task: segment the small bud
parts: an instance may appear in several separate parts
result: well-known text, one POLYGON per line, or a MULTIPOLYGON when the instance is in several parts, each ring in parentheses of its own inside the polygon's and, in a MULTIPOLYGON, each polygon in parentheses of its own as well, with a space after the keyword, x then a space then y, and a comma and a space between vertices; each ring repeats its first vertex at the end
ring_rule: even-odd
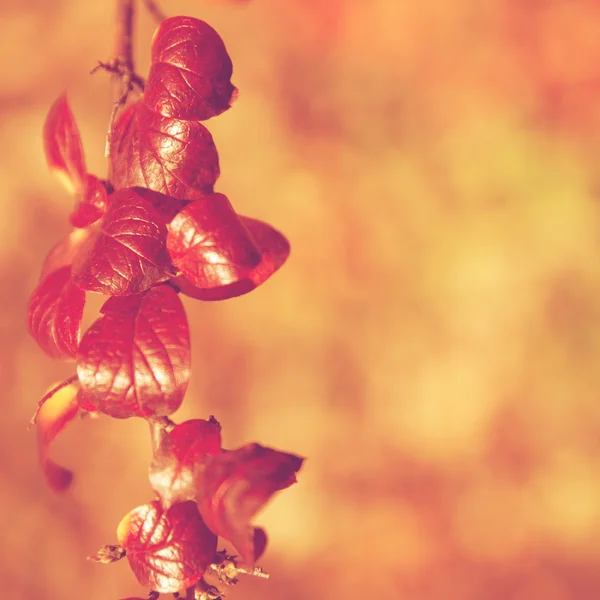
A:
POLYGON ((120 545, 104 545, 95 555, 87 557, 87 560, 104 564, 109 564, 121 560, 126 554, 125 549, 120 545))

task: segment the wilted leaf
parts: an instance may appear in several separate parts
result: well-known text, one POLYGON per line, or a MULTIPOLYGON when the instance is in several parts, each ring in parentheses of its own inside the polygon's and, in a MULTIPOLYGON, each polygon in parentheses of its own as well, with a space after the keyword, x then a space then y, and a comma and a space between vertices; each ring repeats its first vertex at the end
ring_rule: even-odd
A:
POLYGON ((224 194, 212 194, 187 205, 171 222, 167 238, 167 247, 174 263, 194 286, 202 288, 215 288, 229 285, 248 278, 249 271, 260 263, 261 257, 259 249, 224 194))
POLYGON ((80 135, 74 118, 65 95, 61 95, 55 102, 50 109, 45 121, 43 131, 44 148, 47 162, 52 172, 56 174, 72 193, 79 193, 84 188, 86 175, 85 160, 80 135))
POLYGON ((109 207, 98 231, 93 234, 78 254, 73 265, 73 277, 77 285, 86 290, 113 296, 136 294, 172 276, 173 268, 166 247, 166 227, 160 216, 154 209, 150 203, 133 190, 126 189, 115 192, 111 197, 109 207))
POLYGON ((144 102, 148 108, 165 116, 188 120, 204 120, 220 114, 230 107, 235 87, 231 84, 232 64, 221 37, 212 27, 203 21, 189 17, 178 16, 167 19, 161 23, 154 36, 152 46, 152 62, 144 94, 144 102))
POLYGON ((207 289, 196 286, 184 275, 180 275, 172 280, 171 284, 183 294, 204 301, 216 301, 228 299, 248 293, 266 281, 274 272, 278 270, 288 257, 290 250, 290 246, 286 238, 280 233, 269 225, 261 221, 242 216, 241 219, 258 247, 262 256, 260 263, 246 273, 246 278, 224 286, 207 289))
POLYGON ((190 363, 190 343, 187 321, 182 304, 175 291, 165 284, 151 289, 140 295, 110 298, 101 309, 103 316, 91 326, 82 338, 77 357, 77 372, 85 395, 83 400, 101 412, 117 418, 159 416, 171 414, 180 406, 188 383, 190 363))
POLYGON ((209 421, 198 419, 187 421, 176 426, 166 435, 154 456, 149 473, 151 486, 158 495, 164 508, 168 508, 176 503, 194 499, 196 491, 194 481, 199 469, 203 467, 202 461, 207 456, 215 455, 221 453, 221 446, 220 425, 212 417, 209 421))
POLYGON ((219 175, 219 163, 217 151, 209 131, 200 122, 180 120, 164 116, 152 111, 138 101, 123 112, 116 125, 112 136, 111 155, 111 182, 115 189, 139 186, 153 190, 181 200, 194 200, 212 192, 215 183, 219 175))
POLYGON ((71 384, 60 389, 42 405, 37 416, 37 433, 40 461, 49 486, 56 492, 65 490, 70 484, 72 480, 72 472, 54 463, 49 457, 50 446, 53 441, 68 423, 76 416, 78 409, 76 398, 78 388, 77 384, 71 384))
POLYGON ((74 358, 76 354, 80 336, 80 329, 85 301, 85 292, 79 288, 71 280, 71 266, 63 266, 45 277, 34 291, 30 299, 28 307, 28 324, 29 332, 44 352, 53 358, 66 359, 74 358))
POLYGON ((199 471, 197 479, 197 491, 196 498, 201 515, 208 526, 214 533, 232 543, 245 562, 252 563, 260 557, 266 546, 266 534, 262 529, 252 527, 251 520, 255 515, 269 500, 274 493, 287 487, 296 482, 295 474, 301 467, 303 459, 297 456, 285 453, 253 443, 234 450, 222 453, 205 461, 205 468, 199 471))
POLYGON ((187 502, 174 505, 166 512, 158 502, 153 502, 136 508, 123 518, 117 529, 117 537, 120 544, 125 548, 131 568, 139 582, 144 586, 161 593, 170 593, 183 592, 200 580, 216 553, 217 538, 205 525, 194 502, 187 502))
POLYGON ((78 203, 69 218, 71 224, 76 227, 81 228, 87 227, 101 218, 105 214, 108 197, 105 183, 94 175, 88 174, 86 177, 85 188, 78 203))

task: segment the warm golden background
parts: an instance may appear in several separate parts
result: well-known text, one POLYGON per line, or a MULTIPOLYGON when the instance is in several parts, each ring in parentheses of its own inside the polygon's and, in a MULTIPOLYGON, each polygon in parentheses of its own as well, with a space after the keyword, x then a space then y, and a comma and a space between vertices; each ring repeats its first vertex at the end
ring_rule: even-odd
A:
MULTIPOLYGON (((287 266, 266 285, 248 296, 218 304, 188 303, 194 343, 193 383, 178 419, 215 414, 223 424, 225 443, 231 447, 253 440, 308 456, 299 484, 277 498, 260 519, 272 536, 263 565, 273 574, 270 582, 246 580, 229 595, 233 600, 593 600, 600 597, 600 4, 595 0, 256 0, 247 4, 164 0, 166 12, 203 17, 220 31, 232 55, 240 98, 232 110, 208 123, 222 156, 220 186, 240 212, 270 221, 289 236, 294 250, 287 266)), ((47 360, 24 332, 25 306, 47 249, 69 229, 66 218, 72 203, 45 168, 40 133, 46 110, 57 95, 67 88, 82 131, 90 170, 104 175, 103 142, 111 100, 107 76, 87 74, 96 61, 112 54, 113 1, 2 0, 0 23, 0 239, 3 417, 0 422, 1 476, 0 569, 3 597, 18 600, 109 600, 142 594, 125 562, 109 567, 87 563, 84 557, 115 538, 115 528, 123 513, 151 498, 145 471, 151 451, 142 421, 77 421, 57 445, 57 455, 76 471, 76 486, 60 498, 47 490, 37 464, 34 435, 25 428, 36 401, 49 384, 71 373, 72 366, 47 360)), ((137 42, 139 71, 145 73, 153 23, 140 13, 137 42)))

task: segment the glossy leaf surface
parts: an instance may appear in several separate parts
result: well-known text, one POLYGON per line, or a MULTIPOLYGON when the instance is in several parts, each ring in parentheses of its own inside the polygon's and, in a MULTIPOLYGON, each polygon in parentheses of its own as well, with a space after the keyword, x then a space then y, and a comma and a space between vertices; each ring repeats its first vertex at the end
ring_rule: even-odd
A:
POLYGON ((41 463, 47 482, 52 489, 57 492, 67 489, 72 480, 72 472, 57 464, 50 459, 50 450, 51 444, 68 423, 73 420, 77 413, 78 409, 76 398, 78 387, 73 383, 56 392, 52 397, 43 404, 37 416, 37 429, 38 447, 41 463))
POLYGON ((86 172, 84 155, 80 135, 73 115, 65 95, 61 95, 55 102, 50 109, 43 127, 43 137, 46 160, 51 170, 67 187, 73 193, 79 193, 84 189, 85 185, 86 172))
POLYGON ((259 264, 261 257, 260 251, 246 228, 233 209, 226 196, 222 194, 212 194, 194 202, 185 207, 171 222, 167 238, 167 247, 174 263, 194 286, 202 288, 213 288, 225 286, 247 278, 250 270, 259 264))
POLYGON ((290 250, 289 242, 282 234, 264 222, 246 217, 240 217, 256 244, 262 256, 260 263, 246 273, 245 278, 230 284, 209 289, 196 286, 185 275, 181 275, 172 280, 171 284, 183 294, 204 301, 216 301, 228 299, 248 293, 266 281, 273 273, 279 269, 288 257, 290 250))
POLYGON ((158 214, 165 225, 169 225, 173 218, 186 206, 186 202, 161 193, 146 188, 134 187, 133 190, 151 204, 154 209, 158 214))
POLYGON ((80 337, 80 330, 85 300, 85 292, 79 288, 71 280, 71 266, 64 266, 47 275, 34 291, 30 299, 28 307, 28 325, 29 331, 40 347, 49 357, 61 359, 70 359, 75 357, 80 337))
POLYGON ((181 120, 160 115, 139 102, 126 109, 118 120, 113 133, 111 152, 111 182, 115 189, 139 186, 182 200, 194 200, 212 192, 215 183, 219 175, 219 163, 217 151, 209 131, 199 122, 181 120))
POLYGON ((188 120, 204 120, 220 114, 229 108, 235 88, 231 83, 232 64, 221 37, 212 27, 203 21, 189 17, 178 16, 167 19, 161 23, 155 34, 152 45, 152 62, 144 94, 144 102, 148 108, 165 116, 188 120))
POLYGON ((114 296, 136 294, 142 292, 151 286, 167 279, 172 275, 173 270, 169 255, 166 249, 166 226, 151 204, 134 191, 125 189, 114 193, 111 198, 109 207, 99 229, 87 241, 76 258, 73 267, 73 279, 82 289, 114 296))
POLYGON ((200 580, 215 555, 217 538, 205 525, 194 502, 177 503, 166 512, 157 501, 136 508, 125 516, 118 527, 117 536, 119 543, 125 548, 130 566, 139 582, 144 586, 161 593, 170 593, 183 592, 200 580))
POLYGON ((207 460, 205 468, 200 471, 197 480, 197 493, 196 498, 201 515, 210 529, 219 536, 231 542, 246 563, 252 563, 258 559, 266 547, 266 534, 262 529, 253 527, 250 522, 254 516, 269 500, 274 493, 287 487, 296 482, 295 473, 301 468, 303 458, 252 443, 232 451, 225 452, 207 460))
POLYGON ((101 309, 103 316, 91 326, 82 338, 77 357, 77 371, 85 396, 85 401, 101 412, 117 418, 159 416, 171 414, 180 406, 188 383, 190 364, 190 343, 187 321, 183 307, 175 291, 170 286, 162 285, 135 296, 110 298, 101 309))
POLYGON ((221 443, 220 426, 216 420, 193 419, 178 425, 166 435, 154 456, 149 473, 151 486, 158 495, 164 508, 168 508, 176 503, 194 499, 196 491, 195 480, 199 469, 203 468, 203 461, 205 457, 219 454, 221 450, 221 443))

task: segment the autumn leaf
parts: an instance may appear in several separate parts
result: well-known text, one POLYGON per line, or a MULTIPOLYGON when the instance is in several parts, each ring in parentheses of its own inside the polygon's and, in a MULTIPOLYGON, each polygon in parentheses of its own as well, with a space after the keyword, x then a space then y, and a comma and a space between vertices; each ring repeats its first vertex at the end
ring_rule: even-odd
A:
POLYGON ((73 266, 73 275, 75 283, 83 289, 108 295, 119 296, 139 293, 172 276, 173 268, 166 247, 166 225, 150 203, 133 190, 126 189, 115 192, 111 197, 109 207, 99 229, 86 242, 76 257, 73 266))
POLYGON ((76 194, 82 191, 85 186, 86 172, 84 154, 80 136, 75 120, 65 95, 61 95, 54 103, 50 109, 43 127, 43 137, 46 160, 51 170, 65 185, 71 193, 76 194))
POLYGON ((78 388, 77 384, 69 384, 56 392, 42 405, 37 416, 37 435, 40 460, 47 482, 52 489, 57 492, 63 491, 68 488, 72 480, 72 472, 52 461, 49 456, 51 444, 68 423, 73 420, 79 408, 76 399, 78 388))
POLYGON ((220 424, 212 417, 210 420, 195 419, 187 421, 175 426, 163 439, 160 446, 155 454, 150 468, 149 475, 151 486, 160 498, 162 506, 166 509, 176 503, 194 499, 196 491, 195 480, 199 469, 203 469, 203 461, 205 457, 219 454, 221 450, 220 424))
POLYGON ((154 209, 160 217, 162 222, 168 226, 175 216, 184 208, 187 203, 186 202, 161 193, 145 188, 135 187, 131 189, 151 204, 154 209))
POLYGON ((245 273, 244 278, 229 284, 209 289, 200 287, 193 284, 191 279, 182 274, 173 279, 170 283, 183 294, 204 301, 216 301, 223 300, 246 294, 262 284, 283 265, 290 252, 290 245, 286 238, 279 232, 267 224, 261 221, 241 216, 241 220, 251 235, 261 254, 261 260, 259 264, 245 273))
POLYGON ((125 548, 130 566, 136 577, 143 586, 161 593, 174 593, 183 592, 197 583, 211 563, 216 553, 217 537, 207 528, 199 514, 195 503, 190 501, 173 505, 169 510, 164 510, 157 501, 136 508, 126 515, 118 526, 117 535, 119 543, 125 548))
POLYGON ((182 200, 194 200, 212 192, 219 173, 219 161, 217 151, 209 131, 199 122, 182 120, 163 116, 149 109, 139 101, 126 109, 116 123, 112 138, 110 166, 111 173, 110 180, 115 189, 139 186, 182 200))
POLYGON ((161 23, 154 36, 152 46, 152 62, 144 94, 144 103, 151 110, 168 117, 187 120, 205 120, 222 113, 230 107, 236 88, 231 84, 232 64, 222 39, 212 27, 203 21, 194 18, 177 16, 167 19, 161 23))
POLYGON ((226 196, 222 194, 212 194, 189 204, 172 220, 167 237, 167 247, 174 264, 179 268, 186 279, 199 288, 213 288, 226 286, 249 277, 247 273, 261 262, 261 254, 250 234, 237 215, 226 196))
POLYGON ((85 228, 99 220, 105 213, 108 200, 108 196, 105 182, 93 175, 87 174, 85 181, 85 187, 79 201, 71 214, 69 218, 71 224, 76 227, 81 228, 85 228))
POLYGON ((92 231, 88 229, 76 229, 62 239, 51 248, 44 262, 41 273, 40 282, 53 272, 64 266, 71 266, 90 236, 92 231))
POLYGON ((71 266, 63 266, 46 276, 33 292, 28 305, 28 328, 30 333, 44 352, 52 358, 65 359, 75 358, 79 341, 81 323, 85 301, 85 292, 79 288, 71 280, 71 266))
POLYGON ((269 500, 274 493, 288 487, 296 482, 295 474, 303 464, 302 458, 253 443, 231 451, 225 452, 205 460, 205 467, 199 471, 197 478, 196 499, 200 513, 208 527, 217 535, 231 542, 247 564, 254 563, 262 554, 266 546, 266 533, 260 528, 254 528, 250 522, 256 514, 269 500))
POLYGON ((125 297, 114 297, 108 300, 101 309, 103 316, 92 324, 81 340, 77 357, 77 372, 85 395, 84 400, 99 411, 115 418, 159 416, 171 414, 180 406, 188 384, 190 364, 190 342, 186 315, 177 293, 170 286, 163 285, 152 288, 143 294, 125 297))

